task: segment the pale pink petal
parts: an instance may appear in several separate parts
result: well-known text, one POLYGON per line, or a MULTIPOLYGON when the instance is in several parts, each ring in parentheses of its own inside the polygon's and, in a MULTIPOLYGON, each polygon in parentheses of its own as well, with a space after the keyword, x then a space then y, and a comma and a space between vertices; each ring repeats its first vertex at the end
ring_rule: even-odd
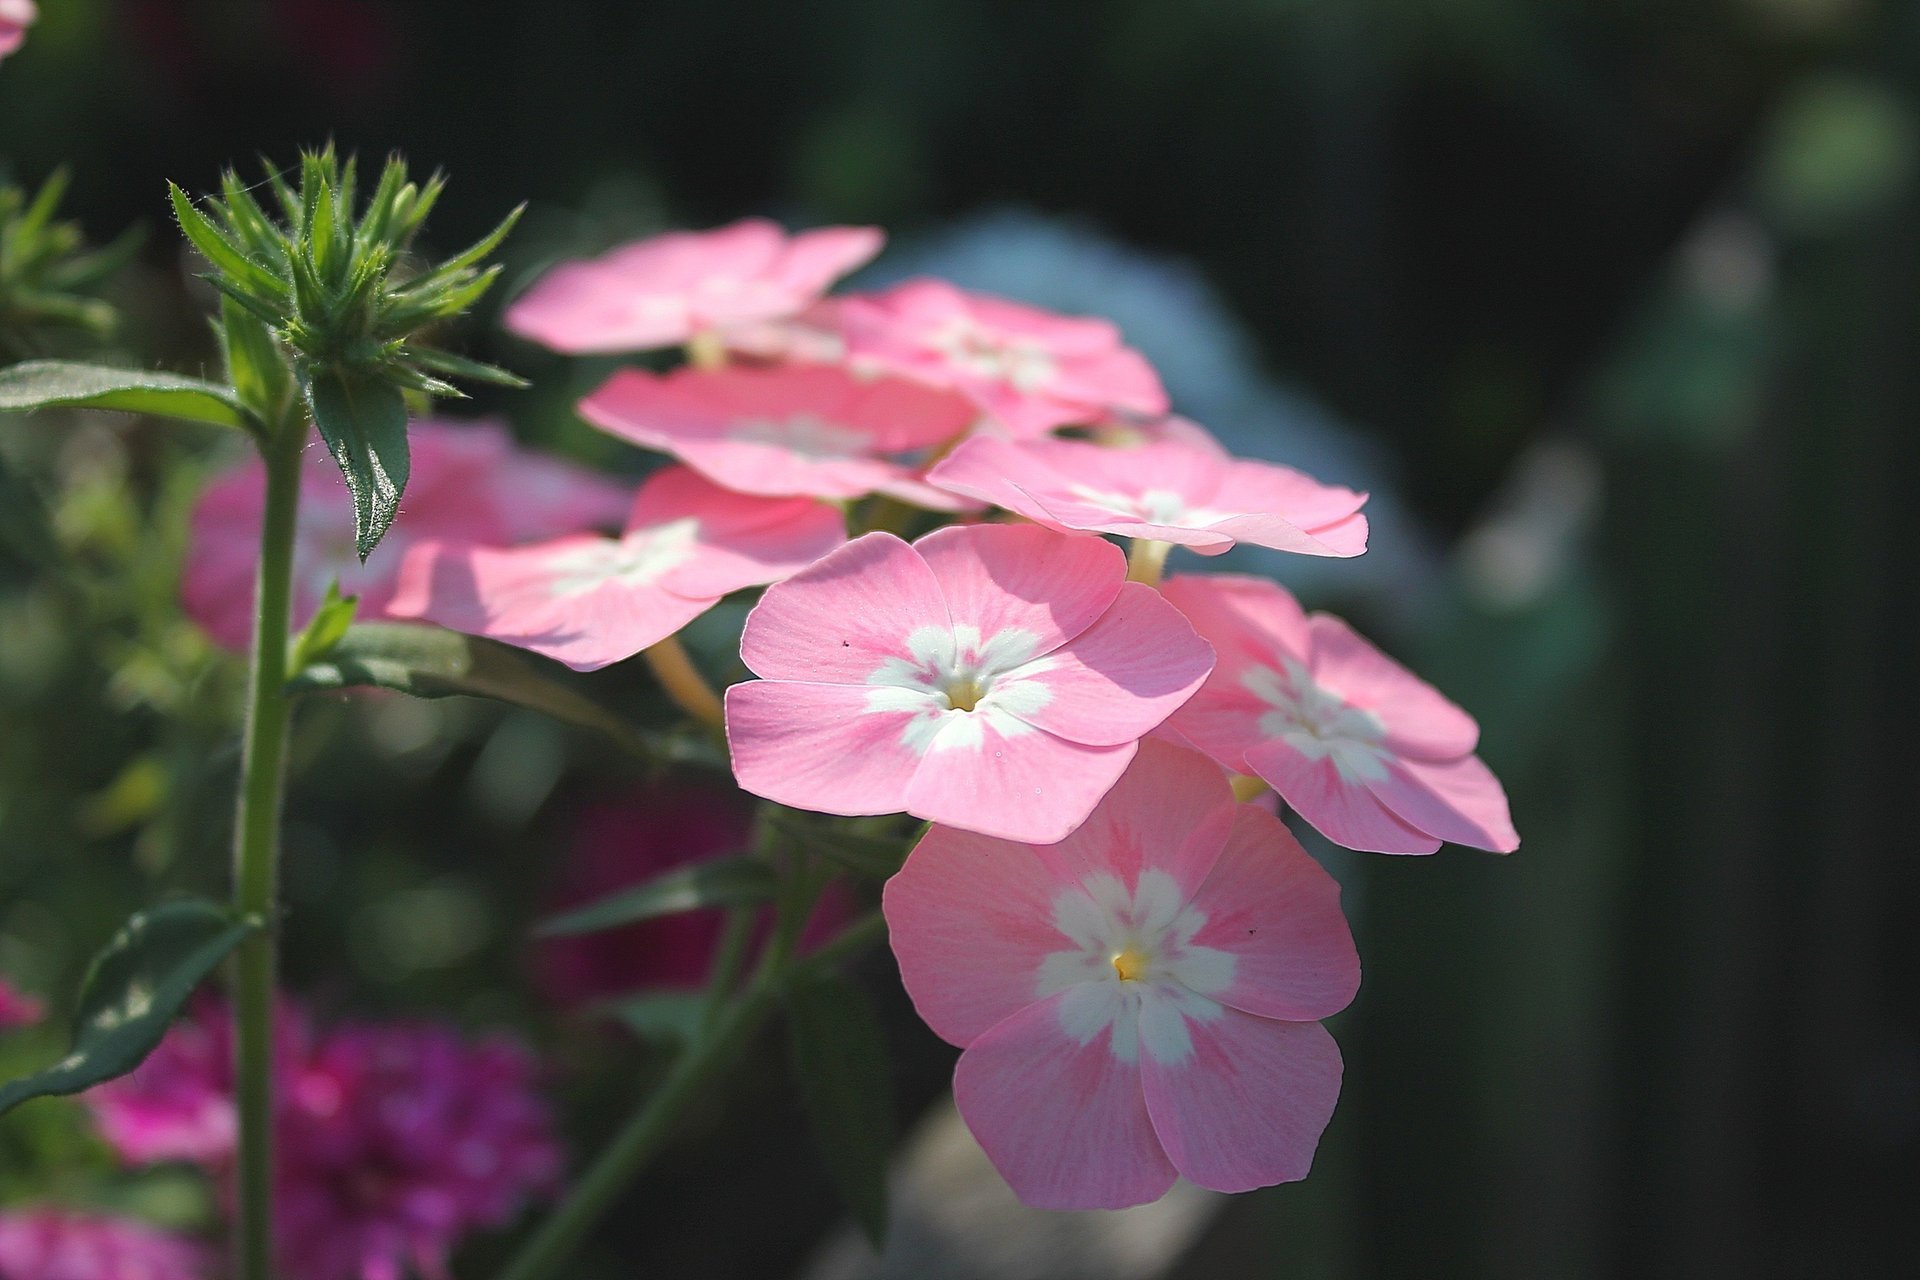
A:
POLYGON ((995 1167, 1024 1204, 1045 1209, 1120 1208, 1159 1199, 1177 1177, 1157 1138, 1144 1101, 1139 1065, 1120 1061, 1110 1050, 1105 1030, 1085 1045, 1077 1043, 1062 1030, 1058 1005, 1063 997, 1054 996, 1014 1014, 980 1037, 962 1055, 955 1072, 954 1095, 960 1113, 995 1167))
POLYGON ((1345 699, 1374 713, 1386 724, 1386 745, 1397 755, 1440 761, 1454 760, 1473 751, 1478 743, 1478 726, 1470 716, 1419 678, 1389 658, 1336 617, 1320 613, 1311 622, 1311 669, 1314 681, 1345 699))
POLYGON ((868 226, 838 226, 802 231, 791 236, 774 271, 776 278, 795 295, 819 295, 835 281, 869 262, 878 255, 885 243, 885 234, 880 228, 868 226))
POLYGON ((1060 841, 1080 825, 1125 769, 1135 752, 1135 743, 1103 747, 1083 746, 1013 721, 1008 734, 987 715, 955 715, 923 759, 908 788, 906 810, 916 817, 1022 843, 1049 844, 1060 841))
POLYGON ((907 638, 925 626, 949 627, 947 606, 933 572, 915 549, 891 534, 872 533, 850 542, 807 569, 770 588, 748 616, 741 643, 742 661, 759 676, 775 680, 835 681, 861 685, 885 662, 908 655, 907 638))
POLYGON ((891 942, 907 990, 922 1018, 941 1038, 964 1048, 1003 1019, 1036 1001, 1036 976, 1046 957, 1068 944, 1053 922, 1056 898, 1063 892, 1081 893, 1078 881, 1058 874, 1058 861, 1037 855, 1033 847, 944 826, 933 826, 910 853, 900 871, 887 882, 882 899, 891 942))
POLYGON ((922 758, 905 740, 912 712, 870 710, 868 687, 852 684, 821 684, 765 679, 733 685, 725 694, 726 724, 735 778, 743 789, 779 803, 823 813, 865 815, 899 812, 908 808, 909 785, 922 758))
POLYGON ((1145 1098, 1157 1137, 1180 1174, 1196 1184, 1216 1191, 1239 1192, 1305 1178, 1320 1138, 1337 1104, 1342 1072, 1341 1056, 1331 1036, 1316 1022, 1284 1022, 1258 1017, 1228 1008, 1216 1018, 1191 1022, 1193 1055, 1179 1064, 1163 1064, 1147 1053, 1141 1059, 1145 1098))
POLYGON ((1133 762, 1083 825, 1045 852, 1062 869, 1063 878, 1082 883, 1092 876, 1109 871, 1131 888, 1147 868, 1170 874, 1184 896, 1192 896, 1206 880, 1226 844, 1237 811, 1225 773, 1202 755, 1161 740, 1143 739, 1133 762))
POLYGON ((937 579, 955 627, 975 627, 985 639, 1015 627, 1035 637, 1035 652, 1045 653, 1084 631, 1114 601, 1125 576, 1125 558, 1119 548, 1094 537, 1061 534, 1029 525, 949 526, 930 533, 913 545, 937 579))
POLYGON ((1138 583, 1124 583, 1110 607, 1088 628, 1035 663, 1010 673, 1008 679, 1032 679, 1047 690, 1047 700, 1035 709, 1013 711, 1025 721, 1071 741, 1094 745, 1114 745, 1139 739, 1193 696, 1212 668, 1212 649, 1194 633, 1184 616, 1155 591, 1138 583))
POLYGON ((1313 649, 1308 617, 1295 598, 1272 580, 1242 575, 1177 575, 1164 582, 1163 594, 1185 614, 1198 633, 1215 648, 1220 678, 1235 679, 1250 664, 1273 666, 1280 657, 1291 657, 1305 665, 1313 649))
POLYGON ((1252 805, 1239 805, 1227 845, 1191 902, 1207 917, 1192 943, 1229 952, 1236 958, 1232 986, 1210 994, 1214 999, 1250 1014, 1292 1021, 1312 1021, 1331 1016, 1349 1005, 1360 984, 1360 967, 1353 939, 1339 904, 1340 888, 1275 816, 1252 805))
POLYGON ((1267 740, 1249 748, 1244 755, 1248 771, 1266 781, 1301 817, 1334 843, 1354 850, 1398 854, 1428 854, 1437 850, 1441 841, 1396 816, 1363 782, 1344 780, 1330 757, 1312 762, 1281 740, 1267 740))
POLYGON ((0 58, 4 58, 16 52, 24 41, 27 28, 37 20, 37 12, 32 0, 0 0, 0 58))
POLYGON ((1495 776, 1476 756, 1445 762, 1405 759, 1388 762, 1386 777, 1367 783, 1374 796, 1404 822, 1437 839, 1501 853, 1513 852, 1519 844, 1504 791, 1495 776))

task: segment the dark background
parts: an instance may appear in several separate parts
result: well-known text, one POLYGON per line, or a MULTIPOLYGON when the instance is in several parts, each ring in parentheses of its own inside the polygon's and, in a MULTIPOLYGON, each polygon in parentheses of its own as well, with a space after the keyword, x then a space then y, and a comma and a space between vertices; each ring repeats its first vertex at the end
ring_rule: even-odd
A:
MULTIPOLYGON (((146 345, 190 365, 205 345, 184 314, 163 183, 207 190, 223 166, 333 138, 370 156, 394 148, 454 176, 433 233, 453 247, 524 198, 534 209, 510 251, 515 273, 666 224, 705 226, 756 211, 798 222, 880 221, 907 247, 986 211, 1027 210, 1190 268, 1226 301, 1260 379, 1311 402, 1382 464, 1382 494, 1428 535, 1440 590, 1410 609, 1382 587, 1342 605, 1483 720, 1485 755, 1509 785, 1525 847, 1505 861, 1469 852, 1341 862, 1368 972, 1362 999, 1339 1024, 1349 1082, 1314 1180, 1241 1199, 1187 1266, 1193 1276, 1806 1276, 1907 1274, 1920 1189, 1920 1049, 1911 940, 1920 903, 1916 504, 1920 467, 1920 6, 1851 0, 1192 0, 677 3, 43 0, 43 22, 0 78, 0 151, 26 179, 71 163, 74 211, 96 235, 148 224, 146 345)), ((315 904, 410 887, 483 848, 509 866, 516 840, 434 797, 475 763, 460 745, 398 782, 326 778, 297 799, 292 841, 351 848, 379 830, 390 872, 330 871, 315 904)), ((753 1255, 724 1239, 669 1274, 776 1275, 832 1217, 810 1172, 766 1183, 787 1156, 700 1152, 650 1192, 619 1257, 632 1268, 683 1257, 665 1229, 733 1188, 775 1241, 753 1255)), ((31 754, 18 721, 6 785, 46 803, 0 810, 0 835, 104 869, 141 848, 135 833, 74 831, 56 802, 112 780, 80 747, 31 754)), ((590 453, 563 410, 575 372, 480 324, 468 345, 532 375, 547 395, 493 400, 530 436, 590 453)), ((472 972, 357 976, 358 1000, 493 1010, 474 990, 514 964, 505 925, 472 972)), ((905 1103, 936 1089, 947 1059, 910 1020, 896 1017, 905 1103)), ((312 951, 338 946, 348 908, 313 906, 312 951)), ((784 1134, 791 1107, 770 1083, 751 1124, 784 1134)))

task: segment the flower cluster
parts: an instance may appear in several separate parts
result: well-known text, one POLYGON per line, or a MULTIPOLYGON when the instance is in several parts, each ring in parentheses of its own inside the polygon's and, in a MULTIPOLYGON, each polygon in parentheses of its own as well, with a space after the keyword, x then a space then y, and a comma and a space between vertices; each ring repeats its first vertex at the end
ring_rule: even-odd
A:
POLYGON ((1358 989, 1359 966, 1334 884, 1269 811, 1234 798, 1264 784, 1330 840, 1358 849, 1421 854, 1450 841, 1506 852, 1518 844, 1499 785, 1474 754, 1478 730, 1467 715, 1332 617, 1309 616, 1276 584, 1228 576, 1161 576, 1173 548, 1213 557, 1240 543, 1336 560, 1366 551, 1365 495, 1282 466, 1231 457, 1202 426, 1174 415, 1157 374, 1113 326, 917 278, 875 294, 825 292, 880 249, 877 231, 839 227, 794 235, 754 219, 706 233, 678 232, 556 268, 509 308, 508 328, 565 353, 685 348, 681 368, 620 370, 579 405, 589 423, 676 460, 643 484, 619 537, 577 531, 527 545, 450 529, 410 544, 384 610, 482 634, 590 669, 659 645, 724 594, 764 587, 745 624, 739 655, 755 677, 725 692, 725 732, 740 787, 776 803, 838 816, 910 814, 933 824, 886 889, 885 912, 906 985, 931 1027, 962 1050, 954 1088, 961 1112, 1014 1189, 1031 1204, 1109 1208, 1158 1197, 1178 1173, 1204 1186, 1236 1191, 1303 1176, 1338 1093, 1341 1059, 1321 1023, 1358 989))
POLYGON ((0 1212, 0 1280, 202 1280, 211 1273, 213 1261, 208 1251, 195 1243, 131 1219, 45 1207, 0 1212))
MULTIPOLYGON (((520 1045, 501 1036, 470 1042, 448 1027, 422 1023, 344 1023, 322 1030, 296 1008, 283 1007, 277 1026, 275 1129, 281 1265, 290 1280, 397 1280, 404 1275, 445 1276, 449 1253, 466 1235, 509 1223, 529 1199, 550 1194, 560 1178, 561 1155, 536 1089, 537 1065, 520 1045)), ((187 1160, 225 1177, 234 1151, 230 1032, 222 1009, 210 1006, 176 1027, 142 1068, 85 1095, 104 1138, 131 1165, 187 1160)))

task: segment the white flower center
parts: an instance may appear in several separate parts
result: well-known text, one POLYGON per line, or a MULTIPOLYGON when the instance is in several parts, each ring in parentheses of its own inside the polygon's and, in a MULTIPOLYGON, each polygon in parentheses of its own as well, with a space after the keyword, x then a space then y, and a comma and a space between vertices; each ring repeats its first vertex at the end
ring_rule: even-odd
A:
POLYGON ((870 450, 871 438, 866 432, 829 421, 815 415, 802 413, 786 419, 746 419, 731 424, 727 432, 729 439, 740 442, 775 446, 814 461, 835 461, 865 456, 870 450))
POLYGON ((901 732, 902 744, 919 756, 934 750, 969 749, 981 747, 988 726, 1004 739, 1033 731, 1022 717, 1038 711, 1052 699, 1051 689, 1035 678, 1053 665, 1047 657, 1033 657, 1040 641, 1032 632, 1008 627, 983 640, 978 626, 926 626, 915 629, 902 643, 907 656, 888 658, 868 675, 867 713, 912 713, 901 732))
POLYGON ((1044 345, 985 327, 968 317, 955 316, 928 339, 928 346, 943 355, 948 362, 976 377, 1004 383, 1023 393, 1035 392, 1053 380, 1057 366, 1052 354, 1044 345))
POLYGON ((1163 525, 1202 528, 1229 517, 1230 513, 1189 506, 1182 495, 1171 490, 1155 489, 1134 493, 1098 489, 1091 486, 1075 483, 1068 490, 1074 497, 1107 511, 1144 522, 1163 525))
POLYGON ((550 590, 555 597, 568 597, 586 593, 612 583, 631 588, 646 587, 691 558, 700 526, 697 518, 687 517, 657 526, 632 531, 619 538, 575 549, 552 559, 550 590))
POLYGON ((1192 943, 1207 915, 1185 900, 1175 880, 1163 870, 1143 870, 1131 894, 1118 876, 1103 872, 1059 893, 1054 899, 1054 925, 1071 945, 1046 956, 1036 972, 1035 994, 1039 999, 1065 992, 1059 1011, 1063 1031, 1084 1045, 1110 1028, 1110 1051, 1122 1061, 1136 1061, 1142 1045, 1155 1061, 1172 1066, 1188 1059, 1193 1051, 1189 1022, 1217 1019, 1223 1010, 1215 997, 1233 984, 1236 962, 1232 953, 1192 943))
POLYGON ((1267 666, 1252 666, 1241 675, 1241 684, 1272 709, 1260 715, 1259 728, 1265 736, 1281 739, 1310 760, 1331 758, 1344 781, 1374 781, 1386 776, 1385 762, 1393 757, 1383 746, 1387 725, 1374 712, 1346 703, 1339 695, 1315 683, 1303 665, 1290 658, 1283 660, 1284 672, 1267 666))

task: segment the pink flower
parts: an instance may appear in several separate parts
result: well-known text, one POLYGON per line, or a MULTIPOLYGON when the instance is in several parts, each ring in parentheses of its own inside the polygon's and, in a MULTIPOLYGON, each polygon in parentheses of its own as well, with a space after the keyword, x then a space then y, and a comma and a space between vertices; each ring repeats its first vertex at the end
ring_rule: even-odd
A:
POLYGON ((675 633, 727 594, 788 576, 845 542, 844 520, 837 508, 807 499, 770 499, 741 495, 715 486, 685 467, 669 467, 646 480, 634 501, 626 532, 617 538, 581 534, 513 549, 465 541, 423 542, 408 551, 386 611, 392 616, 418 618, 545 654, 579 670, 592 670, 625 659, 675 633))
POLYGON ((1167 412, 1167 397, 1154 371, 1138 353, 1123 345, 1118 329, 1103 319, 1067 317, 1000 298, 966 292, 944 281, 918 278, 879 294, 848 296, 840 300, 839 313, 851 357, 933 385, 962 392, 1017 437, 1033 437, 1058 426, 1098 422, 1118 413, 1156 417, 1167 412))
MULTIPOLYGON (((98 1087, 84 1095, 102 1137, 127 1164, 138 1166, 177 1161, 222 1168, 235 1150, 237 1123, 230 1092, 232 1043, 223 1007, 209 1000, 191 1016, 175 1023, 158 1049, 130 1075, 98 1087)), ((279 1060, 284 1063, 296 1060, 309 1033, 304 1021, 283 1010, 276 1027, 279 1060)))
MULTIPOLYGON (((398 1280, 412 1274, 444 1278, 449 1253, 467 1234, 509 1223, 529 1199, 551 1193, 563 1162, 546 1107, 535 1089, 538 1066, 524 1048, 503 1036, 468 1041, 446 1026, 416 1022, 345 1023, 321 1032, 293 1006, 282 1006, 277 1028, 276 1095, 277 1198, 282 1266, 290 1280, 398 1280)), ((230 1041, 223 1009, 211 1001, 173 1031, 143 1067, 86 1095, 108 1141, 132 1164, 187 1158, 224 1177, 232 1158, 230 1041), (125 1142, 173 1099, 192 1103, 191 1117, 175 1131, 188 1133, 207 1098, 226 1106, 226 1145, 125 1142)))
POLYGON ((581 415, 596 426, 633 443, 672 454, 718 484, 748 494, 849 499, 880 492, 949 511, 965 504, 919 480, 914 469, 893 457, 930 449, 956 438, 972 424, 976 413, 966 399, 902 379, 863 379, 832 365, 780 365, 769 368, 734 367, 709 372, 686 367, 664 376, 635 369, 622 370, 580 404, 581 415))
POLYGON ((0 979, 0 1031, 15 1029, 35 1025, 44 1015, 44 1002, 18 991, 4 979, 0 979))
MULTIPOLYGON (((401 510, 386 538, 364 566, 355 552, 353 507, 350 496, 328 452, 316 443, 305 456, 295 554, 293 626, 304 626, 336 577, 344 594, 360 596, 356 618, 383 619, 406 546, 433 537, 506 544, 617 523, 632 498, 630 489, 575 465, 520 449, 499 424, 420 421, 410 425, 411 475, 401 510)), ((264 465, 255 457, 213 480, 193 512, 183 583, 184 608, 222 647, 244 651, 252 635, 253 586, 265 489, 264 465)))
POLYGON ((1047 842, 1061 839, 1081 823, 1131 760, 1137 742, 1191 695, 1212 665, 1208 649, 1157 592, 1125 581, 1124 557, 1110 542, 1025 526, 984 525, 941 528, 911 545, 881 532, 866 535, 765 594, 745 623, 741 657, 762 680, 734 685, 725 698, 736 779, 746 790, 781 803, 835 815, 898 812, 1004 838, 1047 842))
POLYGON ((199 1245, 136 1220, 48 1207, 0 1211, 0 1280, 202 1280, 212 1272, 213 1258, 199 1245))
POLYGON ((0 0, 0 60, 17 51, 24 41, 27 28, 36 21, 38 14, 33 0, 0 0))
POLYGON ((797 316, 836 280, 872 259, 880 251, 884 233, 872 227, 831 227, 791 234, 766 219, 750 218, 707 232, 672 232, 617 248, 597 259, 564 263, 552 270, 508 308, 503 321, 509 330, 554 350, 571 354, 614 353, 680 345, 700 334, 797 316))
POLYGON ((931 484, 999 506, 1053 529, 1111 534, 1178 544, 1207 555, 1220 554, 1239 542, 1310 555, 1346 557, 1365 551, 1368 522, 1359 512, 1366 495, 1318 483, 1300 472, 1263 462, 1236 460, 1216 450, 1178 439, 1118 447, 1060 438, 1019 442, 984 436, 965 441, 928 474, 931 484))
POLYGON ((1218 665, 1199 694, 1171 721, 1169 726, 1230 770, 1258 776, 1328 839, 1350 848, 1390 853, 1431 854, 1444 840, 1505 853, 1519 846, 1501 785, 1474 753, 1479 729, 1468 715, 1353 632, 1343 621, 1325 614, 1306 615, 1291 594, 1268 580, 1233 576, 1183 576, 1169 580, 1164 592, 1218 651, 1218 665))
POLYGON ((1359 964, 1334 883, 1272 815, 1234 801, 1222 771, 1199 754, 1151 739, 1087 823, 1058 845, 1025 847, 936 825, 885 888, 884 909, 903 981, 920 1014, 938 1035, 963 1049, 953 1081, 957 1107, 993 1163, 1024 1203, 1050 1209, 1117 1208, 1157 1199, 1179 1175, 1211 1190, 1238 1191, 1303 1178, 1337 1099, 1342 1068, 1338 1048, 1318 1021, 1345 1008, 1359 986, 1359 964))

